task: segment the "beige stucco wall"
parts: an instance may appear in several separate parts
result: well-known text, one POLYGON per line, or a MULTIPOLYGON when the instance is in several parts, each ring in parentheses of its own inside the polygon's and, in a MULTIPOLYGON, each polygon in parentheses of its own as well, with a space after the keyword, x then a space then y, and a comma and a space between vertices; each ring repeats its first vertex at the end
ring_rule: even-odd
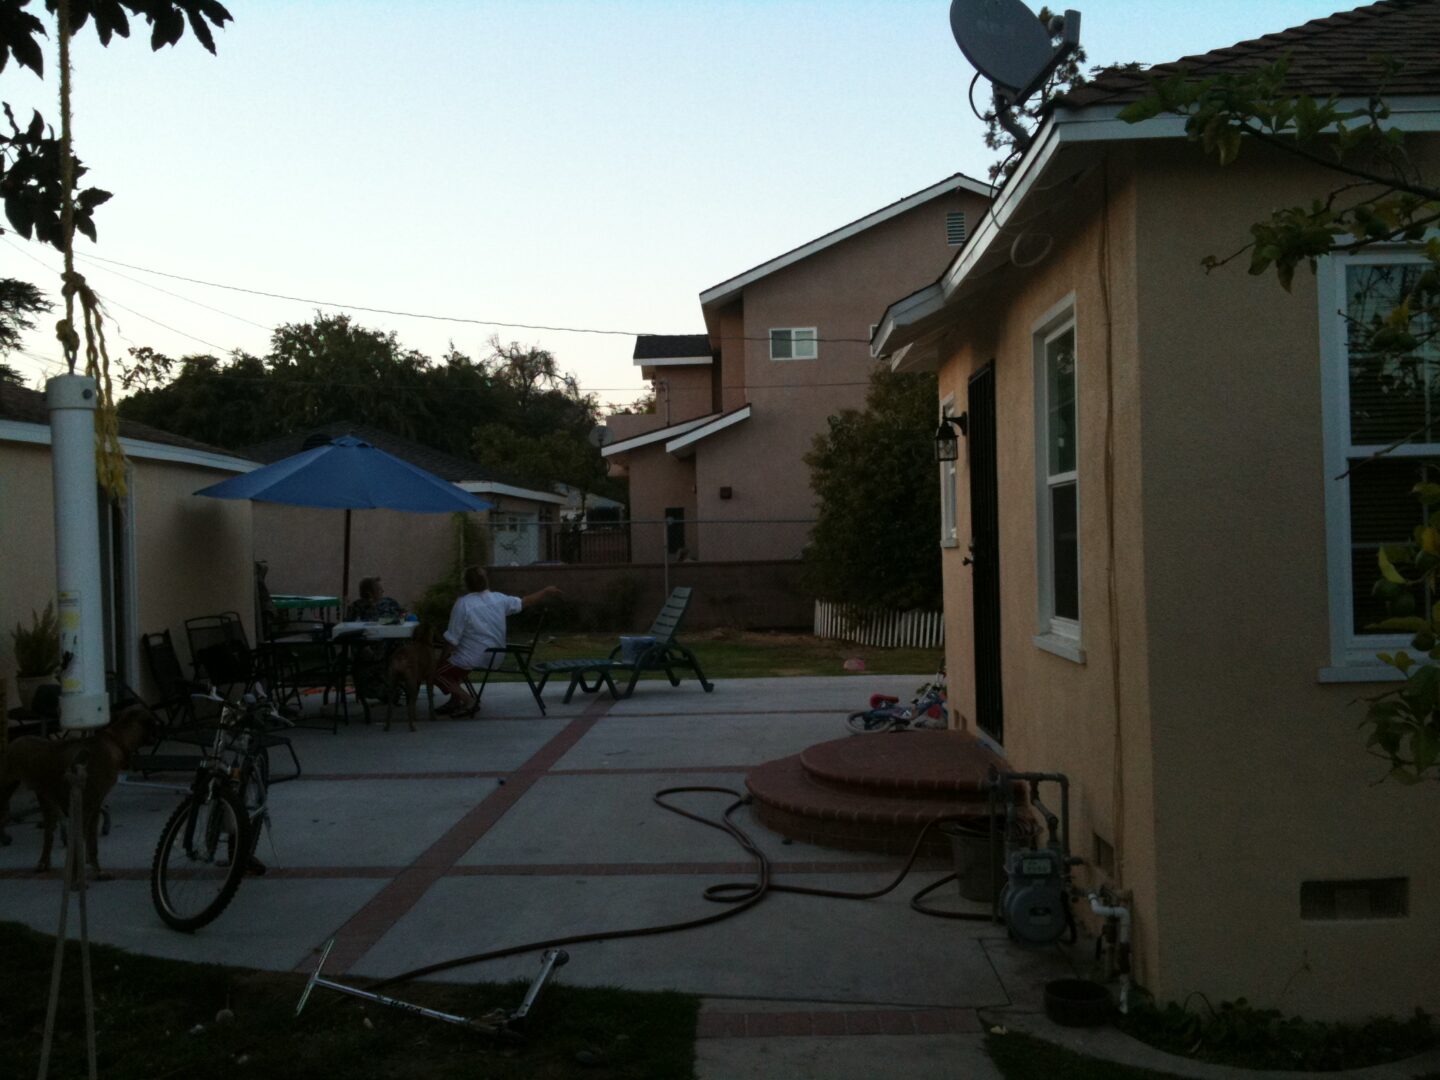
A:
POLYGON ((687 546, 694 550, 697 536, 696 530, 695 459, 676 459, 664 451, 663 444, 657 443, 620 456, 627 461, 630 477, 631 556, 633 562, 659 562, 664 558, 666 550, 663 521, 667 508, 682 508, 685 516, 687 546))
POLYGON ((1357 685, 1321 685, 1317 673, 1330 662, 1324 500, 1322 392, 1315 279, 1302 270, 1289 294, 1272 279, 1249 277, 1242 261, 1208 276, 1197 265, 1204 254, 1226 254, 1248 240, 1247 226, 1272 208, 1313 199, 1337 182, 1251 152, 1222 177, 1177 145, 1147 152, 1138 206, 1140 330, 1143 393, 1145 531, 1156 780, 1166 988, 1177 994, 1195 985, 1320 1014, 1399 1012, 1440 1005, 1433 959, 1440 954, 1440 854, 1430 826, 1440 817, 1440 786, 1375 785, 1383 766, 1363 751, 1357 685), (1298 916, 1301 881, 1401 877, 1410 878, 1410 916, 1399 920, 1302 922, 1298 916))
MULTIPOLYGON (((130 497, 134 523, 137 621, 141 634, 169 629, 183 661, 188 659, 183 624, 186 618, 225 611, 238 611, 253 639, 253 579, 251 557, 251 517, 249 504, 196 497, 192 492, 234 474, 209 468, 136 458, 131 461, 130 497)), ((0 651, 0 674, 14 674, 8 631, 55 596, 55 576, 52 483, 49 446, 0 441, 0 625, 6 633, 0 651)), ((146 697, 155 693, 142 663, 137 691, 146 697)))
MULTIPOLYGON (((1244 261, 1207 276, 1199 260, 1243 245, 1249 225, 1274 207, 1315 197, 1320 180, 1253 151, 1222 175, 1185 146, 1116 147, 1046 229, 1056 235, 1050 256, 1032 270, 1001 270, 968 306, 942 368, 940 392, 964 408, 967 375, 994 358, 998 404, 1005 753, 1018 768, 1063 770, 1074 782, 1076 852, 1090 858, 1093 833, 1123 844, 1123 883, 1134 894, 1137 976, 1163 999, 1183 999, 1194 990, 1316 1016, 1356 1016, 1440 1005, 1432 958, 1440 952, 1440 854, 1427 831, 1440 809, 1440 789, 1376 785, 1382 765, 1365 754, 1355 698, 1373 687, 1321 684, 1318 672, 1330 662, 1317 302, 1313 278, 1302 271, 1292 293, 1245 272, 1244 261), (1076 296, 1083 664, 1049 654, 1033 643, 1037 620, 1033 324, 1072 291, 1076 296), (1302 881, 1408 876, 1411 914, 1393 920, 1301 922, 1302 881), (1114 528, 1107 525, 1104 433, 1113 414, 1114 528), (1117 650, 1113 655, 1106 552, 1114 536, 1117 650), (1118 787, 1114 668, 1118 660, 1121 779, 1118 787)), ((944 552, 948 657, 958 711, 974 716, 970 578, 960 561, 968 535, 968 468, 960 462, 959 548, 944 552)))
MULTIPOLYGON (((968 305, 939 374, 941 400, 953 393, 955 413, 968 409, 968 377, 992 362, 995 368, 1004 735, 1003 751, 1016 769, 1064 772, 1070 778, 1074 853, 1091 860, 1097 835, 1112 845, 1124 842, 1124 884, 1134 892, 1137 976, 1153 982, 1160 945, 1155 922, 1154 824, 1149 759, 1143 568, 1137 488, 1138 441, 1133 333, 1116 330, 1109 345, 1115 375, 1116 525, 1120 563, 1118 619, 1121 666, 1112 666, 1111 612, 1106 571, 1106 481, 1102 451, 1107 399, 1105 293, 1101 287, 1099 255, 1105 222, 1099 217, 1078 226, 1072 217, 1045 224, 1055 241, 1048 258, 1022 278, 1014 269, 995 273, 987 290, 968 305), (1076 320, 1083 664, 1041 649, 1034 641, 1038 631, 1033 327, 1073 293, 1076 320), (1126 766, 1123 794, 1115 787, 1117 684, 1121 716, 1118 745, 1126 766)), ((970 471, 964 440, 957 470, 957 545, 943 550, 948 671, 960 727, 975 730, 971 571, 960 561, 968 552, 970 471)), ((1108 230, 1112 269, 1109 297, 1115 327, 1133 324, 1133 274, 1124 271, 1134 246, 1134 196, 1129 167, 1122 160, 1111 167, 1108 230)), ((1098 197, 1100 177, 1095 176, 1081 197, 1098 197)), ((1098 885, 1104 878, 1084 869, 1080 882, 1098 885)))
POLYGON ((641 368, 643 376, 653 382, 656 393, 656 414, 659 427, 707 415, 717 411, 713 393, 713 376, 711 363, 694 365, 671 365, 641 368))

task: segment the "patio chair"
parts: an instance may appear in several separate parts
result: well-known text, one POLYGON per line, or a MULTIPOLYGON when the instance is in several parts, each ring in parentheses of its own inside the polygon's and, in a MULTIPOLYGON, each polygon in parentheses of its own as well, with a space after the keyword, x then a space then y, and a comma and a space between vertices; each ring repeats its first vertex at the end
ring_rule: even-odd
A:
POLYGON ((531 665, 546 621, 543 609, 537 617, 534 631, 528 642, 511 642, 485 650, 490 657, 492 666, 485 668, 479 691, 472 691, 474 699, 468 713, 461 715, 472 715, 479 707, 486 687, 491 676, 495 674, 517 674, 523 677, 543 716, 548 714, 541 693, 544 681, 537 685, 533 672, 539 669, 531 665))
POLYGON ((151 748, 152 755, 165 740, 200 745, 208 742, 211 734, 198 720, 191 694, 204 691, 205 685, 186 678, 168 628, 158 633, 142 634, 141 649, 152 681, 159 696, 146 706, 162 721, 160 736, 151 748))
POLYGON ((622 642, 605 659, 572 659, 542 662, 533 666, 533 670, 541 673, 542 677, 536 692, 541 692, 552 674, 569 674, 570 681, 562 701, 569 703, 577 687, 588 693, 597 692, 602 685, 608 688, 613 698, 630 698, 641 674, 647 671, 664 671, 673 687, 681 684, 676 669, 692 671, 707 693, 713 691, 713 683, 707 681, 694 653, 674 639, 692 596, 691 587, 678 586, 674 590, 643 638, 648 638, 632 656, 625 656, 627 646, 622 642), (623 693, 619 692, 613 677, 616 672, 630 675, 623 693))

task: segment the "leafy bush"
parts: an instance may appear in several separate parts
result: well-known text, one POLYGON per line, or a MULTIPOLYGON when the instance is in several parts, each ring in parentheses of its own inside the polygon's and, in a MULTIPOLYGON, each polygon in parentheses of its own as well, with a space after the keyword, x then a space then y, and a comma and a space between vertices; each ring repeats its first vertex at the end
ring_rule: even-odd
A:
POLYGON ((1407 1020, 1379 1016, 1360 1024, 1328 1023, 1284 1016, 1279 1010, 1255 1008, 1243 998, 1214 1007, 1201 995, 1194 995, 1183 1005, 1172 1002, 1162 1006, 1142 1001, 1119 1021, 1123 1030, 1140 1040, 1165 1051, 1213 1063, 1263 1069, 1331 1071, 1361 1067, 1404 1058, 1435 1046, 1438 1038, 1431 1017, 1419 1010, 1407 1020), (1201 1009, 1188 1007, 1198 998, 1201 1009))
POLYGON ((42 613, 32 612, 30 628, 26 628, 22 623, 17 623, 11 635, 19 678, 54 675, 60 665, 60 648, 58 622, 53 603, 49 602, 42 613))

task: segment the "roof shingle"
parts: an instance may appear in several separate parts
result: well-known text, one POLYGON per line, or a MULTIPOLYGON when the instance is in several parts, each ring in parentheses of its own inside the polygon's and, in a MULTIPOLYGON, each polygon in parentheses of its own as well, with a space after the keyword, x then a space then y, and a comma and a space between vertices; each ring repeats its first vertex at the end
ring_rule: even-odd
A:
POLYGON ((1128 103, 1146 95, 1152 77, 1183 73, 1199 77, 1254 71, 1288 57, 1290 61, 1288 90, 1317 97, 1340 96, 1367 96, 1376 90, 1381 70, 1375 58, 1380 55, 1403 63, 1403 71, 1385 82, 1386 97, 1440 93, 1440 0, 1385 0, 1209 52, 1152 67, 1142 72, 1120 72, 1104 75, 1055 100, 1055 106, 1068 107, 1128 103))
MULTIPOLYGON (((49 426, 49 415, 44 393, 0 380, 0 419, 49 426)), ((119 434, 125 438, 188 449, 230 457, 245 458, 247 455, 178 435, 141 423, 121 417, 119 421, 119 434)))
POLYGON ((712 354, 708 334, 666 335, 652 334, 637 337, 633 357, 635 361, 662 359, 673 359, 695 357, 709 359, 712 354))

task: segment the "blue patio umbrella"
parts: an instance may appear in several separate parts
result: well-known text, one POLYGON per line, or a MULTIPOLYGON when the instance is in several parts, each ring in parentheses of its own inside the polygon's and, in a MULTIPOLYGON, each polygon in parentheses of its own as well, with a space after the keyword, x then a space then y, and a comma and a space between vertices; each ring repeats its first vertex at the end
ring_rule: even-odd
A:
POLYGON ((459 487, 353 436, 341 436, 327 443, 197 491, 197 495, 308 507, 345 509, 345 533, 342 601, 348 600, 351 511, 358 509, 386 509, 423 513, 491 510, 494 504, 469 493, 459 487))

